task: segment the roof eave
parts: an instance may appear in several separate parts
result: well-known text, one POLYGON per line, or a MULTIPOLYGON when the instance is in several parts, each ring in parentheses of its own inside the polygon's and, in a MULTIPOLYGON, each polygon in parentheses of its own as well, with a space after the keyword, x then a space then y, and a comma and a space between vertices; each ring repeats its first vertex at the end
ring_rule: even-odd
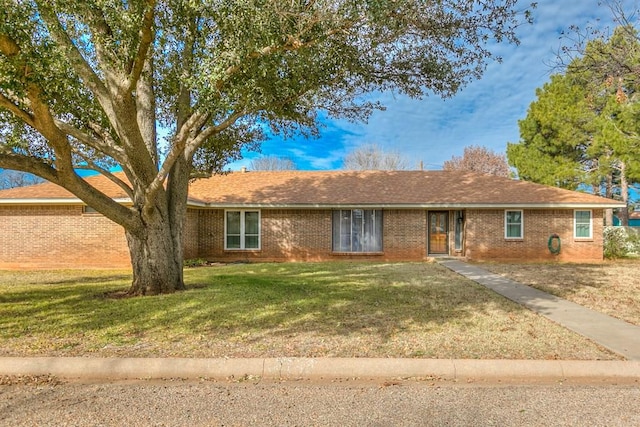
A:
MULTIPOLYGON (((25 198, 23 199, 0 199, 0 204, 3 205, 86 205, 85 202, 77 198, 25 198)), ((114 201, 121 204, 131 204, 131 198, 115 198, 114 201)))
POLYGON ((277 203, 212 203, 189 201, 189 207, 224 209, 232 209, 236 208, 251 209, 330 209, 353 208, 410 209, 450 209, 454 210, 465 209, 509 209, 513 208, 522 209, 606 209, 623 208, 625 204, 611 202, 613 203, 525 203, 521 204, 515 203, 417 203, 403 203, 399 204, 387 203, 304 203, 297 204, 277 203))

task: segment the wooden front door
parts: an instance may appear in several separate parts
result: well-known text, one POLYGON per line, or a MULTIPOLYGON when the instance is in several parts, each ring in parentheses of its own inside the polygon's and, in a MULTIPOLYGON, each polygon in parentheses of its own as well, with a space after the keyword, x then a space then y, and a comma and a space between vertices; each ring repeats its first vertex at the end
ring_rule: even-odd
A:
POLYGON ((429 226, 428 249, 429 254, 448 254, 448 212, 429 212, 428 215, 429 226))

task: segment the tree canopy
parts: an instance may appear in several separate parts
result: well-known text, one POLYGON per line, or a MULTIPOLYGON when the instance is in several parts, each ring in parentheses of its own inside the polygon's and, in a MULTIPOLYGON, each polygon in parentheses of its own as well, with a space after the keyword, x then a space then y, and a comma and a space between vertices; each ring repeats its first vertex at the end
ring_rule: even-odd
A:
POLYGON ((516 0, 461 1, 383 0, 335 0, 301 1, 251 0, 125 0, 0 0, 0 167, 32 173, 65 188, 125 229, 133 263, 134 279, 131 292, 137 294, 169 292, 182 288, 182 239, 189 179, 196 175, 218 172, 228 160, 239 157, 241 148, 258 144, 267 131, 287 135, 293 132, 318 133, 318 112, 351 120, 365 119, 378 105, 363 95, 373 91, 396 91, 416 98, 430 92, 449 97, 468 81, 480 77, 491 55, 488 42, 516 42, 514 29, 524 18, 516 10, 516 0), (131 198, 131 206, 117 203, 80 178, 77 168, 97 170, 124 189, 131 198), (124 177, 110 172, 114 167, 122 169, 124 177))
POLYGON ((291 158, 271 155, 251 159, 249 167, 250 169, 256 171, 268 171, 291 170, 296 170, 297 168, 296 164, 291 158))
MULTIPOLYGON (((622 26, 617 28, 609 39, 594 39, 587 44, 581 56, 572 59, 564 73, 552 75, 551 80, 536 92, 537 99, 530 105, 526 118, 520 121, 520 142, 508 144, 507 153, 509 162, 523 179, 570 189, 589 188, 593 193, 628 201, 629 184, 640 181, 640 44, 636 30, 630 26, 622 26)), ((626 209, 620 215, 626 220, 626 209)))
POLYGON ((505 177, 509 177, 511 173, 505 154, 499 154, 485 147, 472 145, 464 148, 463 156, 454 156, 449 160, 444 162, 443 167, 444 170, 463 170, 505 177))
POLYGON ((408 161, 399 153, 394 151, 386 151, 376 144, 366 144, 355 148, 346 154, 343 160, 343 168, 347 170, 402 170, 409 169, 408 161))

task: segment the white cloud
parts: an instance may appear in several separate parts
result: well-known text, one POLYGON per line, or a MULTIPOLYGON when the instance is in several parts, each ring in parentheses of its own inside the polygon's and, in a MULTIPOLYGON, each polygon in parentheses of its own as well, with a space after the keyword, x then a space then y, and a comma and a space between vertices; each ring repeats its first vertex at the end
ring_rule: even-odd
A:
POLYGON ((290 145, 277 142, 263 146, 264 154, 291 155, 302 168, 331 169, 339 167, 340 160, 349 149, 362 144, 375 143, 385 148, 399 152, 417 164, 422 160, 429 168, 436 168, 453 155, 460 155, 466 145, 482 145, 503 153, 507 142, 519 141, 518 120, 524 118, 529 104, 535 100, 535 90, 549 80, 553 65, 562 42, 561 33, 568 30, 571 24, 584 28, 589 24, 603 26, 611 22, 611 14, 608 8, 598 5, 598 0, 583 0, 579 2, 540 0, 534 14, 535 24, 521 26, 518 31, 521 42, 519 46, 500 44, 492 48, 495 55, 503 58, 503 63, 490 63, 482 80, 472 82, 454 97, 445 100, 433 95, 418 100, 388 93, 375 95, 386 107, 387 111, 375 112, 367 124, 355 124, 342 121, 329 121, 329 130, 317 141, 297 141, 290 145))

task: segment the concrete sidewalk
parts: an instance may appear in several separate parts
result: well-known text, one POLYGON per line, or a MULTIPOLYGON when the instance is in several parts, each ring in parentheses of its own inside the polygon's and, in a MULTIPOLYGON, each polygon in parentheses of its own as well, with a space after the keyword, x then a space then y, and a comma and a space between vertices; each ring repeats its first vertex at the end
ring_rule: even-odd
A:
POLYGON ((602 346, 623 356, 628 360, 640 361, 640 327, 587 308, 495 274, 489 272, 479 267, 458 260, 446 259, 440 259, 440 264, 530 309, 567 328, 592 340, 602 346))

